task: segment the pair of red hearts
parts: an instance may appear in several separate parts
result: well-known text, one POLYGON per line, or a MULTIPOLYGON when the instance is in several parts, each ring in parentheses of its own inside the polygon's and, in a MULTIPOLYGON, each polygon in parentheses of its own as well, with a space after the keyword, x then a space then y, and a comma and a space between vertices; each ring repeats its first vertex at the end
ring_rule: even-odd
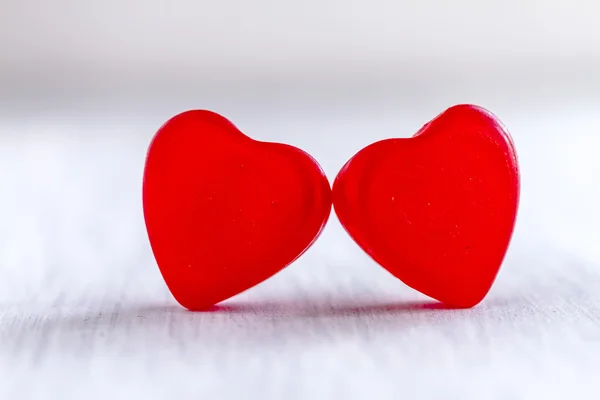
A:
POLYGON ((289 145, 256 141, 246 136, 224 117, 208 111, 190 111, 177 115, 162 126, 151 143, 146 161, 143 190, 144 214, 151 247, 165 281, 176 300, 190 310, 206 309, 260 283, 290 264, 309 248, 320 234, 329 217, 332 204, 344 228, 365 252, 397 278, 426 295, 454 307, 472 307, 484 299, 496 277, 512 236, 519 200, 519 171, 513 142, 500 121, 485 109, 470 105, 459 105, 448 109, 428 123, 411 138, 382 140, 367 146, 350 159, 335 178, 333 190, 318 163, 306 153, 289 145))

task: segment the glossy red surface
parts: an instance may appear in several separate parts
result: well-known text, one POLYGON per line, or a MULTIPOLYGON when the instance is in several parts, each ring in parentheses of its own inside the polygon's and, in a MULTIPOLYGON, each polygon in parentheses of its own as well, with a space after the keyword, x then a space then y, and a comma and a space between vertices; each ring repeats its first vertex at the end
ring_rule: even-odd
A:
POLYGON ((411 138, 383 140, 367 146, 350 159, 339 173, 333 185, 333 200, 335 212, 348 233, 373 259, 409 286, 431 297, 454 307, 471 307, 480 302, 490 290, 504 258, 513 232, 519 201, 520 181, 517 158, 512 140, 509 134, 497 118, 482 108, 470 105, 458 105, 447 110, 427 124, 411 138))
POLYGON ((325 225, 331 210, 331 191, 329 183, 317 162, 303 151, 288 145, 255 141, 242 133, 226 119, 212 112, 197 110, 177 115, 160 128, 149 148, 144 174, 143 201, 145 220, 151 246, 161 272, 172 294, 181 305, 192 310, 205 309, 256 285, 279 271, 296 259, 314 242, 325 225))

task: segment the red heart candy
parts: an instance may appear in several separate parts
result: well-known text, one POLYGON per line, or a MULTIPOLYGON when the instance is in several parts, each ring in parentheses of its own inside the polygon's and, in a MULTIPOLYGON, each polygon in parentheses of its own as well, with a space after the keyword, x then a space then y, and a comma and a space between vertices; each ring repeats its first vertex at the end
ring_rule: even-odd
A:
POLYGON ((428 296, 454 307, 472 307, 479 303, 489 291, 504 259, 513 231, 519 202, 520 180, 516 153, 511 137, 498 119, 485 109, 471 105, 459 105, 450 108, 428 123, 411 138, 383 140, 370 145, 360 151, 347 162, 336 178, 333 187, 333 202, 335 211, 345 229, 366 253, 404 283, 428 296))
POLYGON ((331 189, 327 179, 317 162, 306 153, 289 145, 256 141, 246 136, 224 117, 208 111, 196 110, 177 115, 160 128, 150 145, 145 166, 143 188, 144 215, 151 247, 165 281, 176 300, 183 306, 192 310, 205 309, 256 285, 278 272, 297 258, 312 245, 327 222, 331 209, 331 189))

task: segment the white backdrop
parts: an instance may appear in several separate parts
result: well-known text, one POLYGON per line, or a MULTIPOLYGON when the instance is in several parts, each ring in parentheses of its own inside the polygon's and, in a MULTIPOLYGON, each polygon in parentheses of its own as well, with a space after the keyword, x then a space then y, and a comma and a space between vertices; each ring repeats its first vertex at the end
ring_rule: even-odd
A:
POLYGON ((562 399, 567 398, 596 399, 600 393, 600 233, 599 192, 600 98, 600 31, 596 21, 600 6, 594 1, 314 1, 82 1, 0 0, 0 399, 161 399, 174 395, 183 398, 320 399, 337 398, 562 399), (253 138, 286 142, 304 148, 320 162, 331 180, 349 157, 372 141, 391 136, 409 136, 446 107, 465 102, 481 104, 500 117, 514 136, 522 168, 522 201, 515 234, 508 257, 488 298, 474 310, 440 310, 390 276, 362 253, 343 231, 334 215, 317 244, 284 272, 228 302, 216 313, 188 313, 179 308, 166 290, 150 251, 141 215, 141 180, 145 151, 156 129, 171 115, 190 108, 208 108, 223 114, 253 138))
POLYGON ((92 91, 113 94, 117 90, 165 89, 172 86, 179 91, 238 89, 243 86, 255 90, 296 88, 312 93, 319 88, 341 89, 349 87, 385 87, 391 84, 447 84, 459 78, 462 85, 500 80, 501 87, 517 80, 520 85, 533 81, 542 86, 589 89, 590 79, 598 89, 597 69, 600 64, 600 30, 596 27, 600 6, 595 0, 454 0, 307 0, 301 1, 245 0, 116 0, 94 1, 64 0, 3 0, 0 4, 0 83, 11 92, 35 92, 85 93, 92 91))

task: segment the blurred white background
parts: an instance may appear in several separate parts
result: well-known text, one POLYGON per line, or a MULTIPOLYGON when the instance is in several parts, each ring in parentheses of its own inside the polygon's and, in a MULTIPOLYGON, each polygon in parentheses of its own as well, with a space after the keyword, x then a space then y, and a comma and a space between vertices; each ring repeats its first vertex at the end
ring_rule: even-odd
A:
POLYGON ((527 95, 575 92, 594 94, 598 89, 597 71, 600 64, 600 33, 596 23, 600 7, 594 0, 490 0, 486 1, 462 0, 449 1, 437 0, 320 0, 292 1, 257 0, 189 1, 130 0, 80 1, 2 0, 0 18, 0 82, 6 97, 54 96, 88 97, 94 95, 117 97, 142 93, 159 101, 158 97, 179 98, 184 93, 206 101, 216 95, 231 98, 231 92, 254 98, 274 96, 295 100, 302 94, 313 101, 329 94, 360 97, 366 93, 381 91, 411 99, 447 90, 473 95, 482 87, 504 91, 520 88, 527 95))
POLYGON ((0 0, 0 377, 0 399, 139 398, 215 398, 290 399, 368 398, 531 399, 598 398, 600 362, 600 192, 597 187, 600 170, 600 77, 600 4, 594 1, 521 0, 323 1, 132 1, 0 0), (409 136, 446 107, 465 102, 480 104, 498 115, 514 136, 522 168, 522 201, 514 239, 503 268, 488 298, 474 310, 439 310, 413 305, 428 300, 406 288, 366 257, 344 233, 334 215, 319 241, 297 262, 267 282, 231 300, 219 312, 191 314, 179 309, 164 286, 147 242, 141 207, 141 181, 146 148, 158 127, 172 115, 195 107, 221 112, 252 138, 296 144, 316 157, 331 180, 346 160, 362 147, 380 138, 409 136))

